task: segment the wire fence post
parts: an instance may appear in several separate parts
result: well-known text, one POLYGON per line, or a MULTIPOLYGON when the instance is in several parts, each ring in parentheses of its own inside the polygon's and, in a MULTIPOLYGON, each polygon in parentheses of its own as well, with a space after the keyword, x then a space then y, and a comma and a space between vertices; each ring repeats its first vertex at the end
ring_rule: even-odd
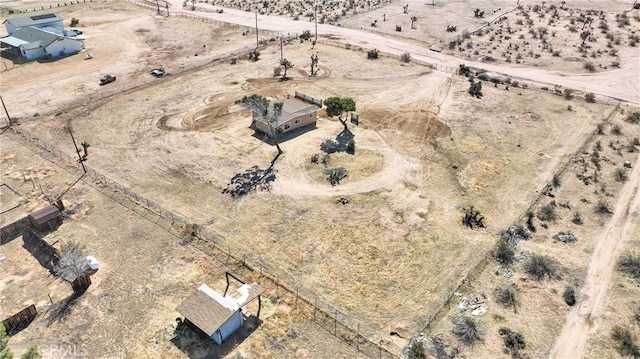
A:
POLYGON ((316 322, 316 318, 317 306, 317 295, 315 298, 315 303, 314 307, 313 318, 314 322, 316 322))
POLYGON ((360 323, 358 322, 357 326, 356 343, 356 348, 359 352, 359 344, 360 340, 359 338, 360 334, 359 336, 360 328, 360 323))
POLYGON ((337 336, 337 319, 338 311, 336 308, 334 318, 334 336, 338 337, 337 336))

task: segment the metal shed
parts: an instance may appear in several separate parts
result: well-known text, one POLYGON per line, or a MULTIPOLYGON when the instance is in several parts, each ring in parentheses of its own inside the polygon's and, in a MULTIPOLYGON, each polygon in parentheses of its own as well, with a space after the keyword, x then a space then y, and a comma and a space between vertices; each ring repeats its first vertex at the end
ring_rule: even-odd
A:
POLYGON ((61 211, 54 205, 51 205, 34 212, 29 215, 29 219, 31 224, 36 230, 44 232, 45 231, 51 231, 55 230, 63 223, 63 219, 61 211))
POLYGON ((219 345, 244 324, 244 319, 241 308, 256 298, 260 299, 260 295, 266 290, 256 283, 244 284, 234 293, 230 295, 223 295, 216 292, 204 283, 190 296, 175 309, 190 322, 200 329, 217 344, 219 345))

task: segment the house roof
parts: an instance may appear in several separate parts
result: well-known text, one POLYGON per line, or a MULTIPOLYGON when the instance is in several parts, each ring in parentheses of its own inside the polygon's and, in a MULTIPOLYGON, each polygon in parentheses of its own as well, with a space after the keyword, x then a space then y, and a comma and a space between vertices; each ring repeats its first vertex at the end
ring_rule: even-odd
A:
POLYGON ((48 13, 44 14, 15 18, 7 19, 2 23, 8 23, 14 27, 19 28, 29 26, 39 25, 53 22, 62 21, 62 17, 55 13, 48 13))
POLYGON ((57 207, 53 205, 48 205, 50 206, 45 207, 30 214, 29 217, 38 224, 46 223, 50 220, 61 216, 61 212, 57 207))
POLYGON ((306 114, 310 114, 320 109, 320 107, 295 98, 288 98, 283 100, 283 105, 281 115, 278 120, 277 125, 283 124, 295 117, 306 114))
POLYGON ((209 336, 212 336, 236 311, 227 308, 202 291, 197 289, 193 294, 184 300, 175 310, 182 315, 209 336))
POLYGON ((47 46, 58 39, 62 36, 40 29, 31 27, 22 27, 9 36, 0 39, 1 42, 14 46, 22 46, 26 50, 47 46))

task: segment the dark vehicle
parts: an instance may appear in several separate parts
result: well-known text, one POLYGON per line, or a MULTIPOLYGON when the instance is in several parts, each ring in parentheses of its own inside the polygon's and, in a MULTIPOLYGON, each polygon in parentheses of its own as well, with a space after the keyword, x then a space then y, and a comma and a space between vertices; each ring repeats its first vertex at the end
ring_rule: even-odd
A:
POLYGON ((150 74, 155 77, 162 77, 166 75, 166 73, 164 69, 162 68, 156 68, 151 70, 150 69, 150 74))
POLYGON ((116 80, 116 76, 114 76, 107 74, 108 75, 104 75, 100 80, 100 86, 102 86, 110 83, 116 80))

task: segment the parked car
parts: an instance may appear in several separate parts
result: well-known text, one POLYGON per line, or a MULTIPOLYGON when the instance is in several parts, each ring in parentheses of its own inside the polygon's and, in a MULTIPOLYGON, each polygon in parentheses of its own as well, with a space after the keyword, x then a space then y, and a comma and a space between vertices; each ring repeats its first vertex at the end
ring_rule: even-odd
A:
POLYGON ((116 80, 116 76, 111 76, 113 75, 105 74, 100 80, 100 86, 102 86, 110 83, 116 80))

